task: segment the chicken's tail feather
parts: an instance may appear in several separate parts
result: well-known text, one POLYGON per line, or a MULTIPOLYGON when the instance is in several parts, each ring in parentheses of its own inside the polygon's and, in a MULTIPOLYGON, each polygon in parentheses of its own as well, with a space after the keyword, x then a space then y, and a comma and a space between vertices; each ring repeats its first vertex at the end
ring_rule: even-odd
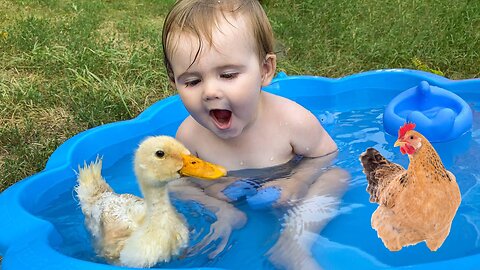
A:
POLYGON ((370 195, 370 202, 378 202, 378 197, 377 192, 379 185, 379 181, 383 181, 378 178, 376 173, 381 167, 388 166, 392 163, 383 157, 376 149, 372 148, 368 148, 367 150, 360 155, 360 160, 363 167, 363 171, 366 176, 368 182, 367 191, 370 195))
POLYGON ((82 206, 90 205, 94 203, 103 192, 112 191, 111 187, 105 181, 101 174, 102 164, 102 159, 98 157, 95 161, 90 163, 88 166, 85 161, 83 168, 79 167, 79 171, 77 175, 77 180, 78 184, 75 188, 75 190, 82 206))

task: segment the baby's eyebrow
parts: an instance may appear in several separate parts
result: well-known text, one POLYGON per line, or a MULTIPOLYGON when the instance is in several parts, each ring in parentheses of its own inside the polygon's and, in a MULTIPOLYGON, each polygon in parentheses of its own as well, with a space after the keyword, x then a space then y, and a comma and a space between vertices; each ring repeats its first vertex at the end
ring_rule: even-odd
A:
POLYGON ((240 71, 243 67, 244 69, 244 65, 237 65, 233 64, 229 64, 227 65, 223 65, 216 68, 217 71, 222 71, 226 69, 240 69, 240 71))

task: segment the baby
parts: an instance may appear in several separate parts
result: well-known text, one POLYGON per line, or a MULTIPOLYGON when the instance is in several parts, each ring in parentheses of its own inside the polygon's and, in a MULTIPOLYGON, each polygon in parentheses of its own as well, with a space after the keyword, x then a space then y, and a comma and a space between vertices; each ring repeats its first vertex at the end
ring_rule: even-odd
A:
MULTIPOLYGON (((261 195, 263 190, 273 188, 278 194, 272 204, 278 206, 295 199, 315 197, 312 192, 319 192, 340 197, 347 176, 339 170, 324 173, 321 169, 328 165, 337 150, 336 144, 313 114, 295 102, 285 98, 263 91, 262 87, 269 85, 275 75, 276 65, 273 32, 267 17, 258 0, 179 0, 175 4, 165 20, 162 39, 166 69, 172 85, 177 89, 183 103, 190 114, 179 127, 176 136, 190 151, 201 158, 224 166, 229 170, 270 167, 288 162, 297 156, 310 157, 324 157, 307 163, 317 162, 317 166, 308 166, 311 170, 302 170, 296 167, 296 172, 288 179, 278 179, 267 182, 256 191, 261 195)), ((202 186, 206 193, 216 198, 229 201, 238 197, 226 196, 225 191, 238 180, 233 177, 207 186, 202 186)), ((299 265, 290 265, 279 254, 285 251, 282 242, 290 242, 283 234, 277 245, 272 248, 270 257, 274 265, 298 269, 299 265)), ((333 214, 322 220, 314 231, 320 229, 333 214)), ((313 261, 306 267, 312 268, 313 261)))

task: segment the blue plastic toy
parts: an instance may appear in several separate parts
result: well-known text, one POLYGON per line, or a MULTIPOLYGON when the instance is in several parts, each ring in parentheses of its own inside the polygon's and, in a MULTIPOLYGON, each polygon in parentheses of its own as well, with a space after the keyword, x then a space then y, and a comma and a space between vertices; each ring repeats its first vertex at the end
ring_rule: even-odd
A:
POLYGON ((334 124, 336 119, 335 118, 335 114, 328 111, 325 111, 324 113, 317 115, 317 117, 321 123, 324 127, 330 125, 334 124))
POLYGON ((416 130, 421 133, 431 142, 441 142, 455 139, 471 129, 472 125, 472 112, 468 104, 461 98, 457 95, 440 87, 432 86, 426 81, 421 81, 419 85, 402 92, 391 101, 386 108, 383 117, 384 128, 386 132, 397 137, 398 129, 406 122, 411 122, 416 124, 416 130))
POLYGON ((261 186, 253 181, 247 181, 242 179, 237 181, 233 183, 223 190, 224 195, 232 201, 236 201, 244 197, 252 209, 266 209, 273 206, 281 196, 281 189, 277 187, 273 187, 261 188, 261 186))

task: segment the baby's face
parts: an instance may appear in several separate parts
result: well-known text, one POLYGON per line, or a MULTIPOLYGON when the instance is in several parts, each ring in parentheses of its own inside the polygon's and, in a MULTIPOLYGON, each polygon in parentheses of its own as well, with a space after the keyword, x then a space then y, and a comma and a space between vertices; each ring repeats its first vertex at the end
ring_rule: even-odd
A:
POLYGON ((202 48, 194 64, 192 64, 198 49, 198 41, 195 36, 188 34, 181 34, 178 40, 178 45, 171 58, 171 63, 175 79, 175 85, 186 108, 194 119, 219 137, 226 139, 235 137, 241 134, 244 129, 254 122, 258 112, 264 67, 263 63, 260 63, 254 41, 247 24, 239 16, 238 18, 228 17, 229 22, 224 20, 220 21, 218 27, 213 30, 213 46, 209 46, 207 41, 202 41, 202 48))

